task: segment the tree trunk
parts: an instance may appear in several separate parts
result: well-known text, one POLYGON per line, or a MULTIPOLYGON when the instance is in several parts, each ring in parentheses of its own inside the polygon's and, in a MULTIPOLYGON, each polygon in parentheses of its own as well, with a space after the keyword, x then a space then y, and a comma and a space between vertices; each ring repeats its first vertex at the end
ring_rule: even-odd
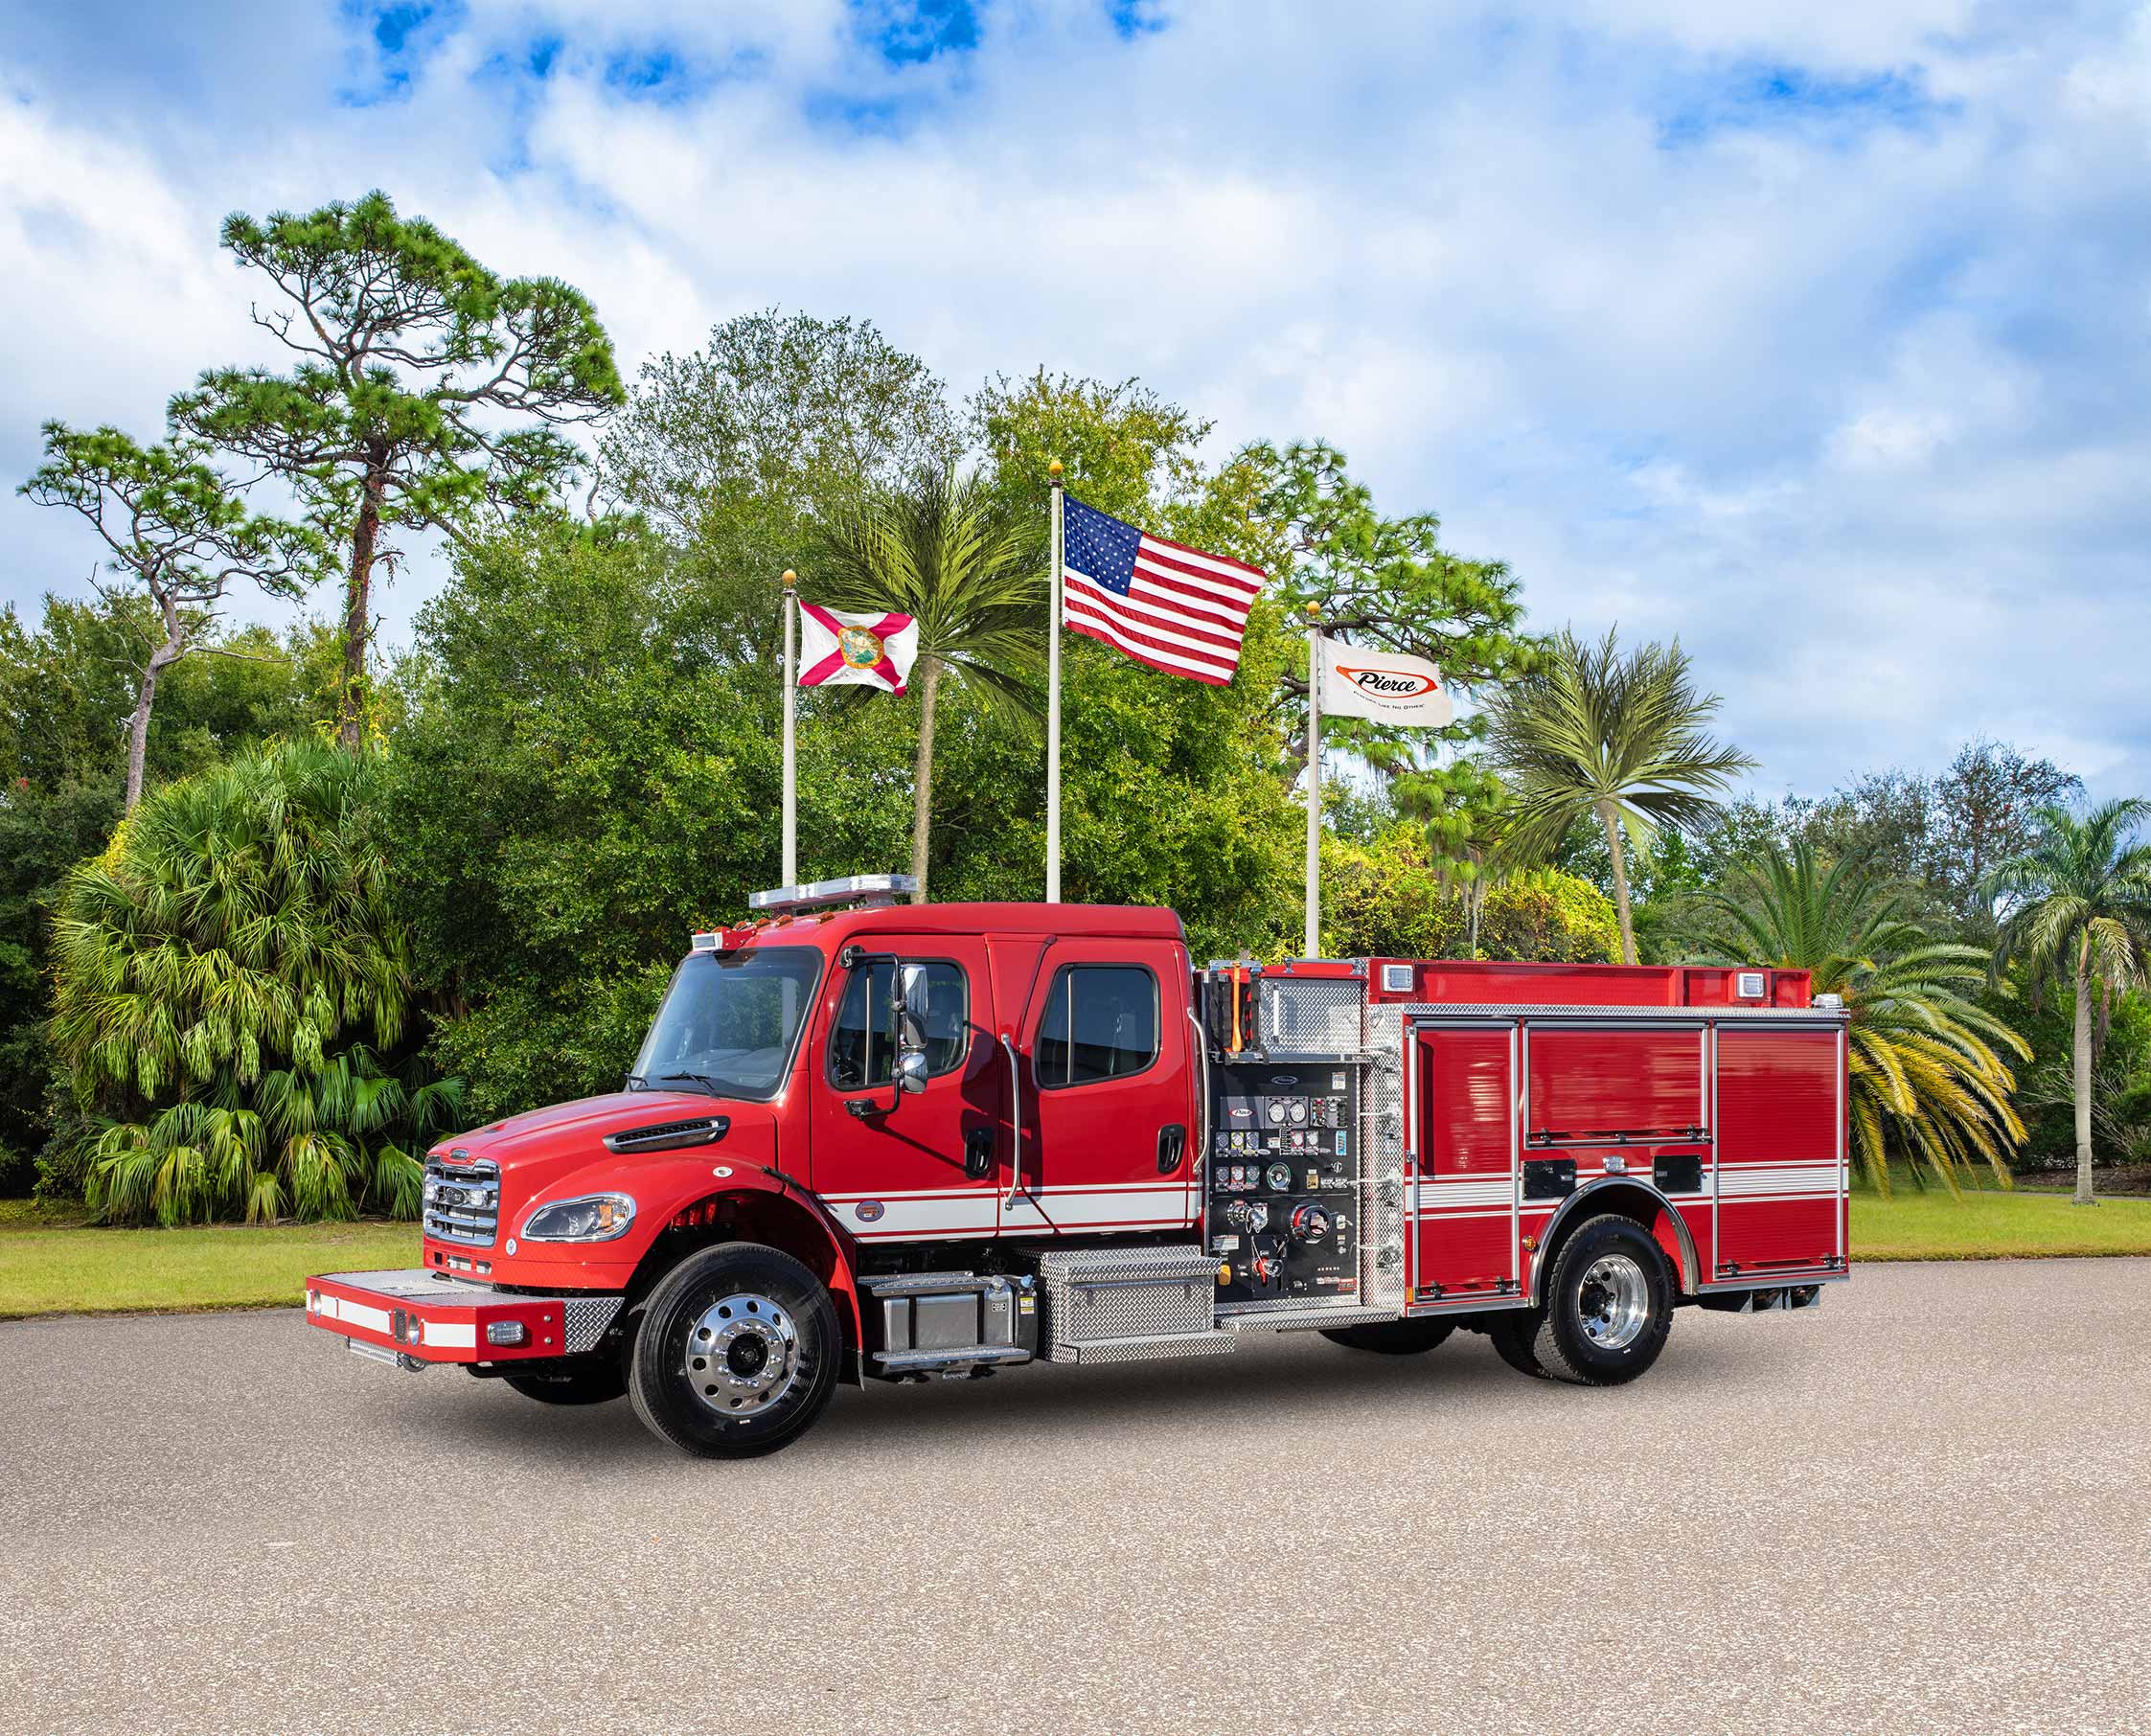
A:
POLYGON ((364 742, 366 699, 365 675, 370 616, 371 570, 375 560, 379 522, 379 504, 385 482, 378 470, 367 476, 355 530, 344 623, 344 677, 339 702, 338 735, 341 745, 349 751, 357 752, 364 742))
POLYGON ((931 657, 920 659, 921 720, 915 764, 911 872, 916 880, 915 902, 923 904, 928 901, 927 871, 935 707, 941 666, 931 657))
POLYGON ((129 726, 125 811, 130 815, 141 799, 145 778, 147 738, 157 686, 163 670, 185 654, 183 637, 168 623, 168 639, 151 653, 139 680, 137 697, 129 726))
POLYGON ((1635 940, 1628 882, 1616 805, 1611 799, 1602 799, 1594 805, 1603 826, 1610 852, 1622 952, 1624 963, 1633 966, 1639 962, 1635 940))
POLYGON ((2086 958, 2080 957, 2076 974, 2073 1029, 2074 1112, 2077 1154, 2077 1174, 2073 1202, 2080 1205, 2096 1204, 2093 1189, 2092 1111, 2092 985, 2086 958))

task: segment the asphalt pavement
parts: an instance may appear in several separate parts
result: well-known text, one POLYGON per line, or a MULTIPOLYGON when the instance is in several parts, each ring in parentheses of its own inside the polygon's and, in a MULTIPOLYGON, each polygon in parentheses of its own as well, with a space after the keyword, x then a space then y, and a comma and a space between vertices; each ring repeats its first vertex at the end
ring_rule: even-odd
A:
POLYGON ((185 1733, 623 1732, 2131 1732, 2151 1729, 2151 1260, 1865 1268, 1812 1313, 1748 1318, 1682 1311, 1659 1366, 1633 1387, 1592 1392, 1515 1376, 1474 1336, 1418 1359, 1351 1354, 1311 1335, 1254 1341, 1233 1357, 1120 1368, 1027 1367, 979 1382, 845 1390, 807 1439, 772 1458, 729 1466, 681 1458, 642 1431, 626 1404, 555 1410, 449 1369, 407 1376, 354 1358, 294 1313, 33 1322, 0 1327, 0 1731, 185 1733))

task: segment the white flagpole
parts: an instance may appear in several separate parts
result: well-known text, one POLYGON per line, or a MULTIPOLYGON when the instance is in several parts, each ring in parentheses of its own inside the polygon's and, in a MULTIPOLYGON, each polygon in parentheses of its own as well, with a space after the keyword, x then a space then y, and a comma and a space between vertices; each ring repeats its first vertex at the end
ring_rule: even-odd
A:
POLYGON ((788 569, 783 575, 783 669, 784 690, 782 761, 782 859, 780 884, 788 888, 797 884, 795 747, 796 663, 795 636, 796 617, 795 573, 788 569))
POLYGON ((1309 673, 1307 727, 1307 830, 1305 874, 1304 958, 1319 957, 1320 732, 1321 650, 1320 611, 1316 604, 1307 605, 1310 668, 1309 673))
POLYGON ((1046 848, 1045 902, 1061 902, 1060 743, 1061 730, 1061 626, 1064 556, 1063 466, 1057 458, 1048 465, 1051 503, 1049 605, 1050 612, 1048 667, 1049 686, 1046 750, 1046 848))

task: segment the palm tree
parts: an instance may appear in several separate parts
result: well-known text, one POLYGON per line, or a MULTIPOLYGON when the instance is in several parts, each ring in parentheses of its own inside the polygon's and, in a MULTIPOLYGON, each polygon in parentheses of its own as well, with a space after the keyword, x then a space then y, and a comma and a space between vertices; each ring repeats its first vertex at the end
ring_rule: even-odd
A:
POLYGON ((1983 884, 1985 895, 2007 902, 1994 958, 1996 969, 2019 958, 2037 975, 2062 978, 2074 994, 2072 1054, 2077 1167, 2074 1203, 2093 1204, 2093 1003, 2094 987, 2112 994, 2144 982, 2151 947, 2151 844, 2136 841, 2136 829, 2151 812, 2151 801, 2131 799, 2107 802, 2079 817, 2065 807, 2049 806, 2037 811, 2038 839, 2028 850, 1998 865, 1983 884))
POLYGON ((70 874, 57 913, 52 1036, 82 1105, 103 1126, 89 1153, 85 1196, 103 1217, 170 1223, 223 1216, 348 1218, 367 1206, 415 1218, 423 1176, 412 1148, 447 1128, 460 1106, 460 1081, 423 1082, 416 1062, 396 1072, 376 1052, 409 1045, 411 937, 389 902, 389 858, 375 827, 380 763, 315 742, 279 744, 149 793, 103 856, 70 874))
POLYGON ((1848 1108, 1853 1149, 1869 1182, 1884 1196, 1889 1192, 1888 1156, 1894 1147, 1956 1193, 1959 1170, 1982 1159, 2004 1188, 2010 1184, 2006 1154, 2025 1134, 2011 1099, 2017 1081, 1997 1048, 2030 1058, 2025 1040, 1970 997, 1987 977, 1987 954, 1979 948, 1935 941, 1907 914, 1911 895, 1886 887, 1855 857, 1825 865, 1805 839, 1745 864, 1720 888, 1700 896, 1686 910, 1689 938, 1716 962, 1809 971, 1814 993, 1840 994, 1848 1012, 1848 1108))
POLYGON ((813 590, 833 607, 898 610, 918 622, 919 647, 914 672, 922 706, 915 764, 911 868, 920 903, 927 900, 936 701, 944 675, 954 676, 993 709, 1033 712, 1047 594, 1038 538, 1001 507, 979 477, 957 478, 945 469, 927 467, 904 490, 880 492, 831 518, 819 540, 813 590))
POLYGON ((1604 829, 1611 857, 1624 963, 1638 963, 1621 835, 1642 851, 1659 823, 1690 828, 1715 816, 1721 806, 1713 797, 1756 762, 1707 735, 1705 726, 1721 700, 1697 691, 1690 678, 1688 658, 1676 640, 1670 647, 1648 644, 1622 657, 1611 628, 1599 643, 1586 644, 1565 629, 1544 667, 1497 691, 1490 707, 1489 742, 1494 763, 1507 777, 1516 802, 1508 824, 1518 850, 1548 854, 1577 817, 1593 812, 1604 829))

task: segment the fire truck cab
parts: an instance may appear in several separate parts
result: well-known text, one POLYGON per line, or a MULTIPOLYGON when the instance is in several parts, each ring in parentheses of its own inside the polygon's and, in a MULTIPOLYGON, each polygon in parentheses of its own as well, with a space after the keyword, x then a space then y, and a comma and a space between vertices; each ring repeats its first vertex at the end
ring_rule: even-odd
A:
POLYGON ((693 938, 621 1091, 500 1120, 441 1144, 426 1156, 421 1267, 310 1278, 306 1317, 360 1354, 410 1371, 452 1363, 545 1404, 629 1400, 652 1431, 690 1452, 725 1458, 767 1452, 799 1436, 842 1382, 982 1377, 1010 1364, 1231 1355, 1254 1333, 1311 1329, 1359 1352, 1424 1353, 1458 1329, 1484 1333, 1516 1369, 1590 1386, 1622 1383, 1651 1366, 1681 1306, 1750 1312, 1807 1308, 1846 1272, 1845 1015, 1812 1001, 1804 971, 1371 959, 1195 964, 1170 910, 1058 904, 895 902, 906 878, 877 875, 757 895, 754 921, 693 938))

